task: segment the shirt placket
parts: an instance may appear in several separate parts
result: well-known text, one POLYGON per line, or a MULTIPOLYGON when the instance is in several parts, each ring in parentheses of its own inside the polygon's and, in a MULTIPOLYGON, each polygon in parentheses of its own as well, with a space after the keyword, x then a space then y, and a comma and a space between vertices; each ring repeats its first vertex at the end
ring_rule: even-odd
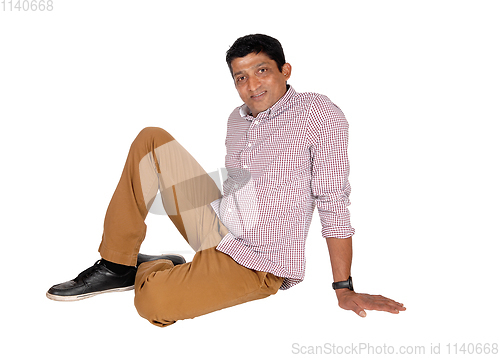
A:
POLYGON ((243 143, 243 147, 241 151, 240 162, 240 167, 244 173, 238 173, 238 178, 230 191, 231 192, 230 196, 232 200, 232 205, 227 206, 227 211, 233 218, 228 220, 239 220, 234 223, 237 225, 243 225, 244 221, 242 216, 243 214, 239 207, 239 199, 237 193, 238 189, 244 186, 248 180, 247 174, 249 174, 252 160, 255 146, 257 142, 259 134, 258 131, 258 127, 262 120, 256 118, 250 121, 251 123, 245 135, 245 142, 243 143), (233 216, 236 215, 237 219, 233 216), (243 182, 239 181, 243 179, 243 182))
POLYGON ((241 160, 241 164, 242 168, 247 170, 251 167, 251 163, 253 158, 253 154, 258 140, 260 126, 263 120, 260 116, 251 121, 252 122, 246 134, 246 142, 244 148, 242 152, 241 160))

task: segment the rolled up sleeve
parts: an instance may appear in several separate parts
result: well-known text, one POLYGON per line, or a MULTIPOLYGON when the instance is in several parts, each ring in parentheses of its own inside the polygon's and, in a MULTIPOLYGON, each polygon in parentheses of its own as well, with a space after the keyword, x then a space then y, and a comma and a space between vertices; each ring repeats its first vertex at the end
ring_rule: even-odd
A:
POLYGON ((311 191, 316 203, 322 226, 322 236, 326 238, 333 237, 341 239, 351 237, 355 231, 350 222, 350 214, 347 208, 350 204, 349 197, 351 189, 348 178, 349 174, 349 164, 347 152, 348 142, 348 123, 342 111, 325 96, 319 95, 312 104, 308 127, 308 134, 310 142, 311 162, 311 191))

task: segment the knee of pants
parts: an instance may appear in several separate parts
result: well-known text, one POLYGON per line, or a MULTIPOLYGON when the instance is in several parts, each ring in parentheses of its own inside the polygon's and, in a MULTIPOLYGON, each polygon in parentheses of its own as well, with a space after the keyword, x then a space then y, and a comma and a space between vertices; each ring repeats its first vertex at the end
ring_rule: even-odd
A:
POLYGON ((134 303, 139 314, 141 316, 149 321, 153 324, 160 326, 165 326, 174 323, 176 320, 169 320, 164 318, 169 316, 168 309, 170 306, 167 301, 175 290, 172 290, 164 279, 158 281, 158 276, 168 275, 173 266, 172 262, 167 260, 158 260, 147 262, 140 265, 136 275, 135 286, 135 296, 134 303))
POLYGON ((144 318, 154 325, 162 327, 170 325, 177 321, 174 319, 169 319, 169 316, 167 298, 162 292, 159 292, 153 288, 145 282, 142 288, 136 291, 134 302, 136 309, 140 316, 144 318))
POLYGON ((140 131, 136 138, 134 142, 141 142, 148 141, 165 143, 174 140, 173 136, 165 130, 159 127, 146 127, 140 131))

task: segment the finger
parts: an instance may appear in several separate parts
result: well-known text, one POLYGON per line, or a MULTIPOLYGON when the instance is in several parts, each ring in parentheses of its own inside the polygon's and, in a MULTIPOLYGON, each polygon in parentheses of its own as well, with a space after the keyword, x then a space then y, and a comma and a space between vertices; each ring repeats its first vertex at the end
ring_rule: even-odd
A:
POLYGON ((364 318, 367 315, 364 309, 357 304, 356 303, 352 309, 353 313, 354 312, 359 316, 364 318))
POLYGON ((383 301, 379 302, 373 302, 370 309, 381 311, 384 311, 396 314, 401 310, 402 310, 402 307, 398 305, 391 302, 383 301))
POLYGON ((384 311, 396 314, 407 309, 402 304, 382 296, 371 296, 367 295, 363 297, 362 302, 357 302, 361 309, 362 308, 370 310, 384 311))
POLYGON ((380 295, 375 295, 377 296, 372 296, 378 300, 385 301, 389 303, 391 303, 401 307, 404 307, 404 304, 401 303, 396 301, 380 295))
POLYGON ((382 303, 383 303, 385 307, 387 307, 390 309, 392 309, 397 312, 406 310, 406 309, 403 304, 390 299, 386 299, 381 302, 382 303))
POLYGON ((382 303, 378 303, 374 309, 380 311, 384 311, 389 312, 394 314, 398 314, 401 310, 402 311, 406 310, 406 308, 400 305, 395 304, 391 303, 383 302, 382 303))
POLYGON ((385 299, 383 300, 379 300, 375 302, 380 306, 389 309, 401 310, 405 309, 403 304, 397 302, 389 299, 385 299))

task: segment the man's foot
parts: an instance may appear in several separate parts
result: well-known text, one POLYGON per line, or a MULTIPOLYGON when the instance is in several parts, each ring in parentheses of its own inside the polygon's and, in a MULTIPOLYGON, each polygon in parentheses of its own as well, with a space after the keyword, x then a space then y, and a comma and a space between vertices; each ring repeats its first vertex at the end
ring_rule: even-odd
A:
POLYGON ((120 275, 112 271, 106 267, 102 260, 98 260, 93 266, 80 273, 75 279, 53 286, 47 291, 46 296, 50 299, 58 301, 75 301, 91 297, 102 293, 122 291, 132 290, 134 287, 135 275, 137 271, 135 267, 131 267, 127 273, 120 275))
MULTIPOLYGON (((124 273, 118 274, 109 269, 102 260, 98 260, 93 266, 80 273, 75 279, 59 284, 53 286, 47 291, 46 296, 50 299, 58 301, 76 301, 95 296, 102 293, 132 290, 134 287, 135 276, 137 271, 137 267, 132 267, 124 273)), ((185 259, 180 255, 175 254, 154 256, 139 254, 137 260, 137 265, 149 261, 161 259, 171 260, 174 265, 185 263, 185 259)))

